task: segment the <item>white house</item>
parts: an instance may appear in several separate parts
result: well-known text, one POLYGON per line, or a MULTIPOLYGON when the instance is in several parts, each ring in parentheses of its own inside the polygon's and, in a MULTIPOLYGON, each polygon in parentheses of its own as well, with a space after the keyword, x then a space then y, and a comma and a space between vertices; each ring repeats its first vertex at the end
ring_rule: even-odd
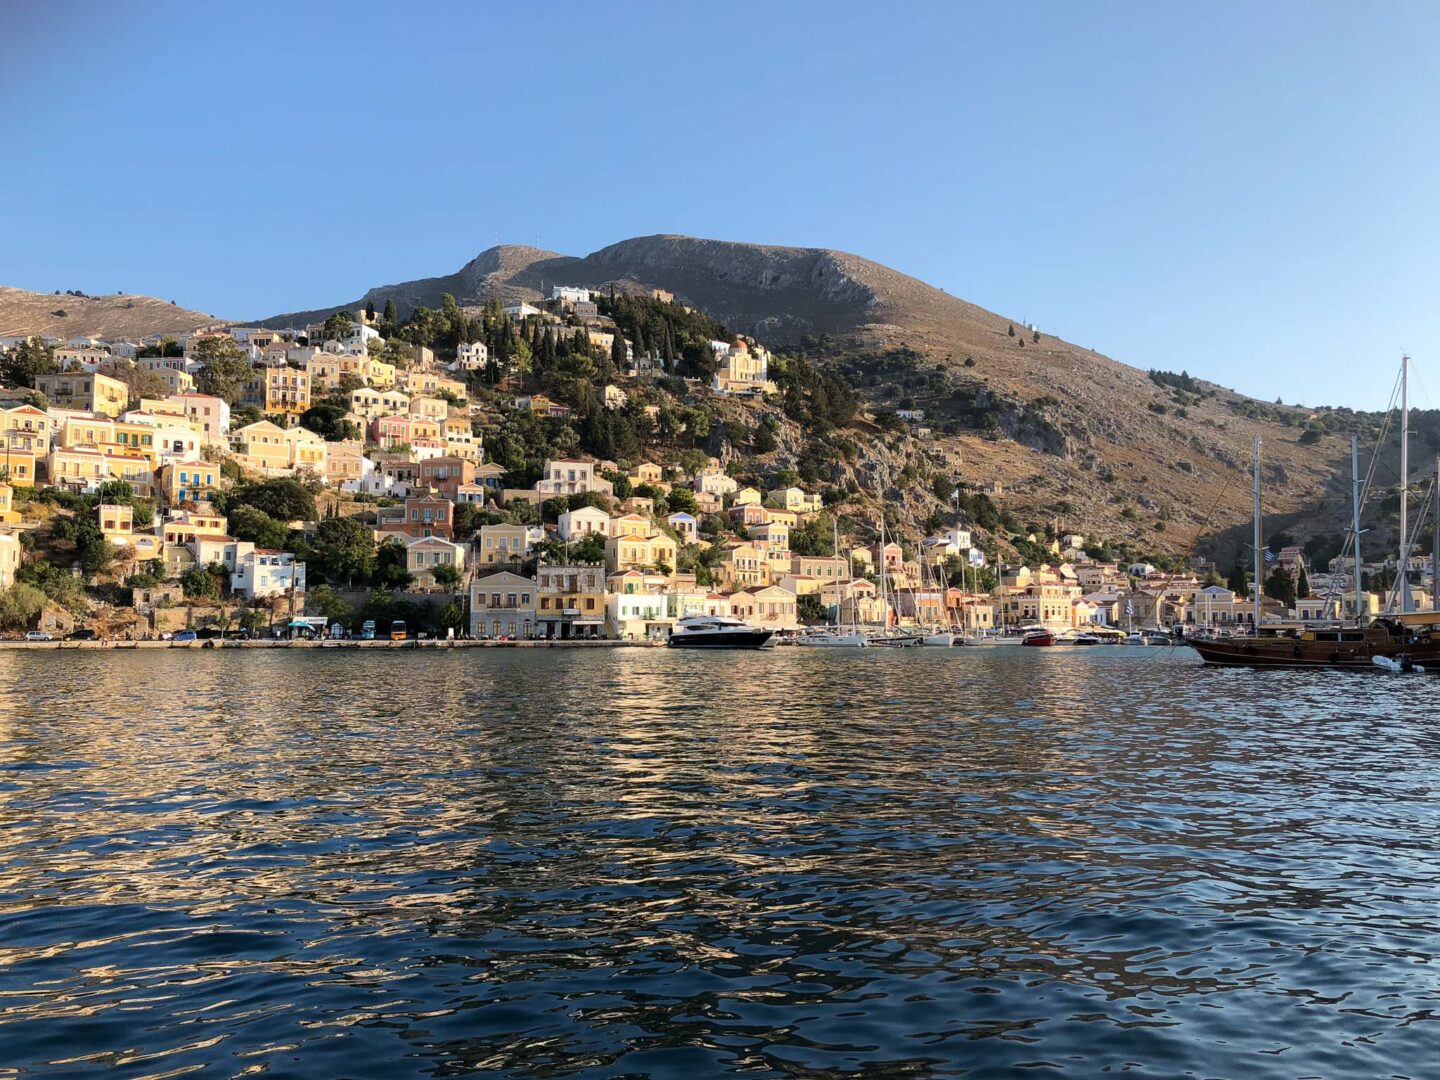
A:
POLYGON ((577 540, 592 534, 608 538, 609 532, 610 517, 606 512, 595 507, 584 507, 561 514, 558 520, 559 537, 566 541, 577 540))
POLYGON ((466 371, 483 370, 488 364, 488 349, 484 342, 460 343, 457 347, 457 359, 448 366, 451 371, 466 371))
POLYGON ((535 490, 544 495, 567 494, 578 494, 590 492, 609 494, 614 490, 610 482, 596 476, 595 462, 567 459, 558 459, 546 463, 542 479, 536 483, 535 490))
POLYGON ((305 563, 297 561, 292 553, 258 548, 238 558, 231 576, 231 589, 233 593, 250 598, 259 598, 284 595, 292 591, 297 594, 305 592, 305 563))

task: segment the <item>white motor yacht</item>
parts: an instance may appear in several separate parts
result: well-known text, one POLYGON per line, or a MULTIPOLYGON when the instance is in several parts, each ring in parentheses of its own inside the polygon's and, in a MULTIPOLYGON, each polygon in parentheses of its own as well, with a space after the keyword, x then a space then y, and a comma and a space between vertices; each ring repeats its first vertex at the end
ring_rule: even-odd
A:
POLYGON ((673 648, 724 648, 759 649, 771 643, 775 633, 772 629, 754 626, 738 619, 719 616, 697 615, 681 618, 669 638, 668 645, 673 648))
POLYGON ((799 635, 795 640, 796 645, 810 647, 849 648, 861 648, 868 647, 868 642, 864 635, 857 632, 837 628, 799 635))

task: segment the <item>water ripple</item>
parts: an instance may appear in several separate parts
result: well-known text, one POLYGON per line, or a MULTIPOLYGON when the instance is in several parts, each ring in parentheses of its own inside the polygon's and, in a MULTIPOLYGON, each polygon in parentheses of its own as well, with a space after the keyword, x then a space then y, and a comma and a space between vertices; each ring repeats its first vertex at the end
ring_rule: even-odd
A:
POLYGON ((1126 1072, 1165 1077, 1428 1076, 1440 1058, 1436 735, 1427 679, 1204 670, 1185 652, 1122 649, 988 651, 960 649, 821 656, 800 649, 731 657, 662 652, 0 654, 0 1076, 297 1076, 876 1077, 1126 1072))

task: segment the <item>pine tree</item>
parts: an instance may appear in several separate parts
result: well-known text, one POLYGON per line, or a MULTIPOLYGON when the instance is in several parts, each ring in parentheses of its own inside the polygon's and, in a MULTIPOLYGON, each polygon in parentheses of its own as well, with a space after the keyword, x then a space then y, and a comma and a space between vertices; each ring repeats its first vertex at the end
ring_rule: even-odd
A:
POLYGON ((1012 338, 1016 336, 1016 332, 1013 323, 1008 326, 1008 336, 1012 338))
POLYGON ((390 299, 386 301, 383 311, 383 321, 387 324, 393 327, 398 321, 398 312, 394 299, 390 299))
POLYGON ((610 359, 617 372, 626 370, 627 365, 625 343, 618 326, 617 326, 612 338, 610 359))
POLYGON ((1227 587, 1238 596, 1243 597, 1247 596, 1250 577, 1243 562, 1238 559, 1228 578, 1227 587))
POLYGON ((1280 602, 1284 607, 1289 608, 1293 607, 1296 599, 1296 586, 1288 570, 1282 566, 1277 568, 1266 581, 1264 591, 1265 595, 1280 602))
POLYGON ((1296 586, 1296 594, 1297 598, 1307 598, 1311 596, 1311 590, 1306 569, 1302 563, 1299 568, 1296 586))

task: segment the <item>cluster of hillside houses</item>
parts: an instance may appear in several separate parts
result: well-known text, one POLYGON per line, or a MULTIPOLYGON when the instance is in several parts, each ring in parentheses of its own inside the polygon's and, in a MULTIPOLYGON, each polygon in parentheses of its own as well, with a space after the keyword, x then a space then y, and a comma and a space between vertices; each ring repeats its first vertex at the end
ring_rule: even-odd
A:
MULTIPOLYGON (((687 612, 733 615, 786 631, 798 627, 800 598, 814 593, 831 618, 870 625, 947 623, 969 630, 1024 623, 1065 629, 1090 624, 1229 624, 1249 618, 1250 601, 1188 575, 1165 575, 1145 566, 1120 567, 1087 559, 1081 535, 1056 540, 1054 565, 1004 574, 994 594, 940 586, 946 566, 984 564, 965 527, 929 538, 912 554, 889 542, 818 557, 791 552, 790 533, 822 510, 818 497, 792 485, 767 491, 742 486, 714 460, 690 474, 659 464, 553 459, 532 488, 507 488, 504 469, 486 460, 468 397, 469 377, 490 362, 483 342, 462 343, 450 363, 415 345, 408 367, 384 363, 369 354, 380 335, 363 310, 339 340, 325 338, 323 323, 291 331, 218 326, 178 336, 179 356, 139 356, 145 343, 80 339, 53 343, 58 371, 35 379, 44 409, 16 390, 0 393, 0 589, 12 582, 21 557, 12 489, 43 484, 89 494, 115 479, 161 507, 152 527, 137 530, 128 506, 105 504, 96 510, 103 533, 131 558, 177 578, 193 566, 223 566, 237 597, 302 596, 306 592, 305 566, 290 554, 235 540, 208 498, 225 484, 224 462, 255 478, 308 475, 340 490, 381 500, 373 536, 404 543, 415 589, 434 588, 436 568, 449 563, 461 572, 473 636, 660 638, 687 612), (195 346, 216 334, 232 339, 252 365, 240 404, 254 405, 266 418, 234 426, 227 401, 195 390, 195 346), (462 503, 500 509, 522 499, 538 506, 557 496, 593 496, 544 525, 486 524, 470 537, 456 537, 453 515, 462 503), (296 423, 300 414, 348 385, 348 416, 362 437, 332 441, 296 423), (682 546, 711 546, 700 526, 712 514, 729 525, 704 586, 678 568, 682 546), (548 538, 603 546, 604 561, 533 566, 535 549, 548 538), (687 487, 696 510, 657 515, 652 497, 613 498, 614 474, 655 493, 687 487), (115 371, 125 363, 156 374, 170 393, 136 399, 115 371)), ((711 344, 718 364, 711 388, 716 394, 772 393, 765 349, 739 338, 711 344)), ((586 290, 557 286, 543 305, 511 304, 509 316, 581 319, 597 350, 614 345, 586 290)), ((535 394, 514 396, 513 408, 561 415, 565 407, 535 394)), ((1331 614, 1330 602, 1305 599, 1290 616, 1316 620, 1331 614)), ((650 356, 633 357, 626 376, 641 379, 654 368, 650 356)), ((607 384, 600 397, 609 408, 625 404, 626 389, 607 384)), ((0 338, 0 350, 21 343, 0 338)))

